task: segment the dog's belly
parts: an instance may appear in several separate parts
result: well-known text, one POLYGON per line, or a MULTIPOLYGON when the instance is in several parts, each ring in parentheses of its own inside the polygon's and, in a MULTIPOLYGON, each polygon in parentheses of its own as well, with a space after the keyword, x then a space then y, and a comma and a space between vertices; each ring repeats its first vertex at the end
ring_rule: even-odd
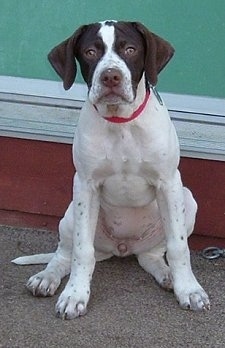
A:
POLYGON ((148 185, 142 178, 129 176, 126 179, 119 176, 108 178, 102 190, 101 201, 101 206, 95 240, 95 244, 96 250, 113 253, 118 256, 126 256, 132 254, 138 254, 142 252, 148 251, 159 243, 165 238, 157 204, 155 198, 155 190, 148 185))

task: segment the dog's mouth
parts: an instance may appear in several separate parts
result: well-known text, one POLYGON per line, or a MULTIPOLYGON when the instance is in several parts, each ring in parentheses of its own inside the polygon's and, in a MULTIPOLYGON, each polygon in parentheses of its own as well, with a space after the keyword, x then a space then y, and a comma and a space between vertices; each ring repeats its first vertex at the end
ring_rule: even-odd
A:
POLYGON ((98 101, 105 104, 111 104, 109 105, 116 104, 120 104, 122 101, 123 103, 127 101, 124 95, 122 94, 116 93, 112 91, 109 92, 105 93, 100 97, 98 101))
POLYGON ((98 98, 98 103, 114 105, 122 104, 129 104, 133 102, 134 98, 134 96, 127 93, 120 88, 110 88, 105 89, 104 87, 104 89, 98 98))

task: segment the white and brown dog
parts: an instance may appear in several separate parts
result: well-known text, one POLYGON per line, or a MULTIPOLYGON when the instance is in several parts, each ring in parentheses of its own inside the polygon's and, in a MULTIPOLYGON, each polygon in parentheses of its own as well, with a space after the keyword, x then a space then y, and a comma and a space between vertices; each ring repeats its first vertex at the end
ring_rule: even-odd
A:
POLYGON ((190 191, 183 187, 178 168, 180 154, 177 136, 167 110, 154 88, 157 82, 157 76, 173 55, 174 51, 170 44, 151 32, 140 23, 128 22, 105 21, 80 27, 71 37, 53 49, 49 55, 49 60, 63 81, 65 89, 69 89, 75 80, 76 72, 75 58, 79 61, 83 77, 88 87, 88 97, 82 109, 73 145, 73 157, 76 170, 73 189, 73 199, 59 225, 60 240, 56 252, 51 254, 22 257, 12 261, 18 264, 37 263, 48 263, 46 269, 30 278, 26 287, 36 296, 53 296, 63 277, 70 273, 69 280, 56 305, 56 314, 62 318, 71 319, 85 314, 90 294, 90 285, 96 261, 107 259, 114 255, 123 257, 132 254, 136 255, 139 263, 162 287, 173 290, 181 307, 196 310, 209 309, 209 298, 192 273, 187 238, 193 231, 197 206, 190 191))

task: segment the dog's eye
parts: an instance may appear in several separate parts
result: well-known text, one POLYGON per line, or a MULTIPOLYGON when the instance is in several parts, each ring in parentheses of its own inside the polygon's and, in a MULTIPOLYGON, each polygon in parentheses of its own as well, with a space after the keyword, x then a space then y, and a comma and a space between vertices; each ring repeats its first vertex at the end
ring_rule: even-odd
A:
POLYGON ((134 54, 135 54, 136 50, 134 47, 130 46, 128 47, 126 47, 125 52, 125 54, 130 56, 134 54))
POLYGON ((85 51, 85 55, 89 58, 95 58, 97 55, 97 51, 94 49, 89 49, 85 51))

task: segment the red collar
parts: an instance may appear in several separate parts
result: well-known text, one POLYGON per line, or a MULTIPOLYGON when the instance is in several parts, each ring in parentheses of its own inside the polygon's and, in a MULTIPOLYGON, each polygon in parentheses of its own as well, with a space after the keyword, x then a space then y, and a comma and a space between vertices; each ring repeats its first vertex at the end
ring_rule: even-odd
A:
POLYGON ((148 90, 147 89, 145 98, 142 104, 132 113, 130 117, 127 118, 123 117, 116 116, 104 117, 104 119, 112 123, 126 123, 131 121, 138 117, 144 109, 147 103, 150 96, 150 91, 148 90))

